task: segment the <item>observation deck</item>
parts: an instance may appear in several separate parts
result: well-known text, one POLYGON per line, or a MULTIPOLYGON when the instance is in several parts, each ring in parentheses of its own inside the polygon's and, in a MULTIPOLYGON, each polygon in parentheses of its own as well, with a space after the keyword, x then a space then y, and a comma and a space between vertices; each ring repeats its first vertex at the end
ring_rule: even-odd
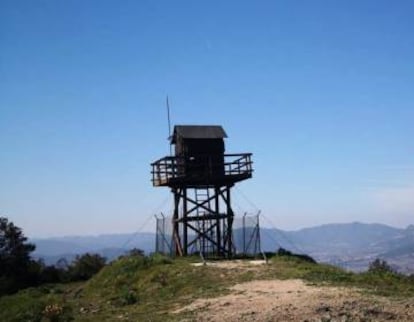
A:
POLYGON ((166 186, 175 188, 184 186, 198 188, 203 187, 226 186, 231 186, 236 183, 252 177, 252 161, 251 159, 252 153, 242 153, 240 154, 223 154, 218 157, 215 155, 204 155, 191 158, 187 158, 180 156, 168 156, 160 159, 152 163, 152 182, 154 187, 166 186))

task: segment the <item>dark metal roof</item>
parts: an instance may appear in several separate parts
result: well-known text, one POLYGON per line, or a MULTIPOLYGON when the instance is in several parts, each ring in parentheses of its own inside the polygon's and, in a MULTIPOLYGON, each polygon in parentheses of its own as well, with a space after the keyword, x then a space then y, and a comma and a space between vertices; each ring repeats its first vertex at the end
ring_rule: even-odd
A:
POLYGON ((176 138, 181 137, 187 139, 218 139, 227 138, 227 134, 221 126, 215 125, 176 125, 174 128, 174 132, 171 141, 172 145, 176 143, 176 138))

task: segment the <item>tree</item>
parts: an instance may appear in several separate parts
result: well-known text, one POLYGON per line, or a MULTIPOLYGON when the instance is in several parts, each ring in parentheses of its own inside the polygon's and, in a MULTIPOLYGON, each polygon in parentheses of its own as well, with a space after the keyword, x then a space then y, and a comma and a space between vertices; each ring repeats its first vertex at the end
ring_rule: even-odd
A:
POLYGON ((27 242, 27 238, 23 234, 22 230, 4 217, 0 217, 0 294, 5 294, 14 292, 23 287, 29 286, 30 284, 34 283, 36 279, 35 274, 36 268, 29 254, 35 250, 35 245, 27 242))
POLYGON ((80 256, 78 255, 72 263, 69 268, 69 273, 72 281, 81 280, 86 280, 90 278, 98 272, 105 266, 106 259, 98 254, 91 254, 87 253, 80 256))

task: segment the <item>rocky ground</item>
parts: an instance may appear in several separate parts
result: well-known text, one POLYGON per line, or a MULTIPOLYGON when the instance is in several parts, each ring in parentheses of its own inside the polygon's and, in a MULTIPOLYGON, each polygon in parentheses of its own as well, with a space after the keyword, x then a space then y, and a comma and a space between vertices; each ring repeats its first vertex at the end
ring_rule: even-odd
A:
MULTIPOLYGON (((175 310, 174 313, 187 313, 192 317, 188 320, 207 321, 333 321, 414 321, 414 299, 407 299, 401 300, 369 295, 356 288, 321 286, 310 285, 301 280, 259 280, 238 284, 229 289, 229 294, 215 298, 198 299, 186 306, 175 310)), ((249 265, 243 264, 243 269, 254 269, 257 263, 249 265)), ((231 268, 235 268, 233 262, 231 268)))

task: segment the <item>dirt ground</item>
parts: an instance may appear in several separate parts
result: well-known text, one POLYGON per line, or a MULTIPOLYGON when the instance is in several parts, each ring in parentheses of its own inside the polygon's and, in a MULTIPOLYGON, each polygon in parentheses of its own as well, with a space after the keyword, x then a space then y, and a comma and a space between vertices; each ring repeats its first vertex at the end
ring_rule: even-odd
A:
MULTIPOLYGON (((175 311, 173 313, 192 312, 195 316, 195 320, 200 321, 312 321, 342 321, 414 321, 414 300, 399 300, 363 294, 356 289, 336 287, 307 285, 303 280, 258 280, 235 285, 230 288, 230 294, 211 299, 198 299, 186 306, 175 311)), ((238 263, 230 263, 226 265, 234 266, 238 263)), ((258 263, 248 265, 257 265, 258 263)))

